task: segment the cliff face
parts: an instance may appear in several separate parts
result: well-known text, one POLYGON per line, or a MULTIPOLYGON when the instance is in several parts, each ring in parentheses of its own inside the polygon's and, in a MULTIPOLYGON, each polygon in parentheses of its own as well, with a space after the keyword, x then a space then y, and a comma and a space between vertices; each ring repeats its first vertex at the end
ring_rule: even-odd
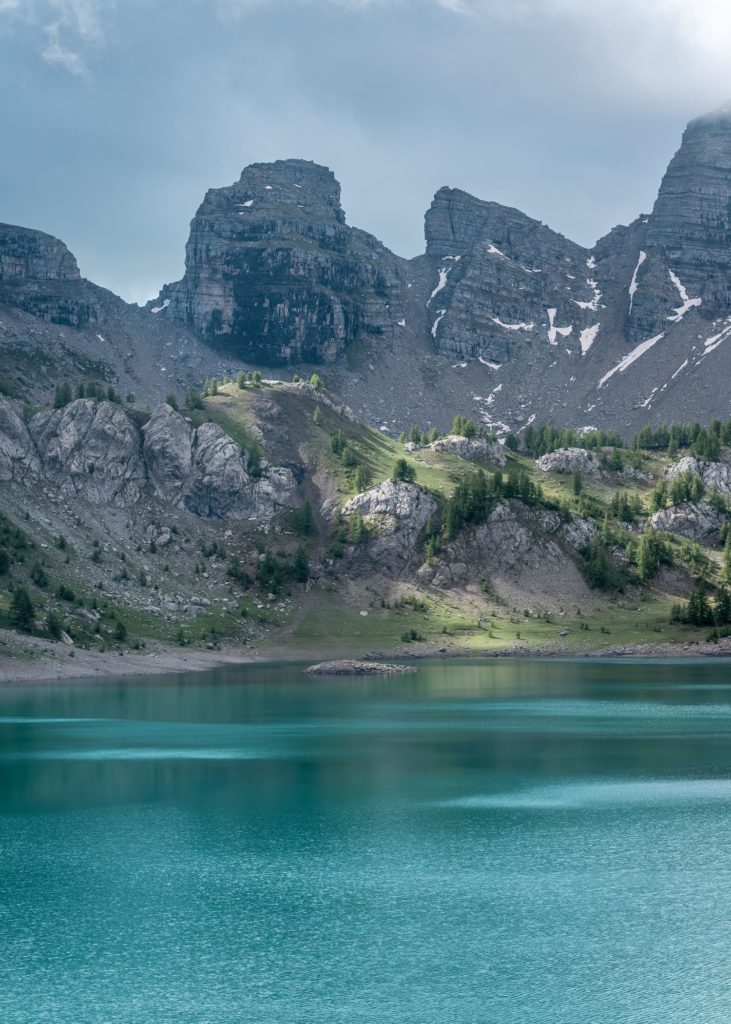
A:
POLYGON ((336 358, 360 334, 392 336, 395 310, 403 284, 405 264, 370 235, 347 226, 340 202, 340 187, 330 170, 306 161, 292 160, 248 166, 233 186, 209 191, 193 220, 186 250, 186 272, 182 281, 166 287, 153 308, 165 307, 166 315, 186 322, 217 346, 226 348, 241 358, 269 365, 299 361, 328 362, 336 358))
POLYGON ((670 163, 661 185, 648 228, 648 245, 662 247, 668 262, 691 295, 699 297, 708 318, 731 313, 731 106, 691 122, 684 133, 681 146, 670 163))
POLYGON ((563 343, 577 344, 581 331, 590 325, 601 296, 586 250, 516 210, 477 199, 457 189, 439 189, 425 219, 426 254, 421 261, 431 286, 426 302, 431 314, 430 330, 436 349, 461 360, 479 358, 499 364, 520 356, 536 341, 546 345, 547 351, 563 343))
POLYGON ((0 223, 0 281, 37 280, 78 280, 81 276, 75 259, 63 242, 42 232, 0 223))
POLYGON ((0 226, 0 303, 13 306, 49 322, 84 329, 100 320, 100 297, 106 294, 112 302, 120 303, 115 297, 81 279, 76 260, 63 242, 42 232, 4 224, 0 226))

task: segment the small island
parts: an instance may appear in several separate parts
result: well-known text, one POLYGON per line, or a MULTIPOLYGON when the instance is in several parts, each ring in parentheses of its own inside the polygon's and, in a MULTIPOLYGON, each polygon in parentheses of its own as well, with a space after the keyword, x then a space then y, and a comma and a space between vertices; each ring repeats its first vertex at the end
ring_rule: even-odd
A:
POLYGON ((311 675, 358 676, 393 675, 398 675, 417 672, 416 667, 387 663, 352 660, 337 660, 315 664, 305 669, 305 673, 311 675))

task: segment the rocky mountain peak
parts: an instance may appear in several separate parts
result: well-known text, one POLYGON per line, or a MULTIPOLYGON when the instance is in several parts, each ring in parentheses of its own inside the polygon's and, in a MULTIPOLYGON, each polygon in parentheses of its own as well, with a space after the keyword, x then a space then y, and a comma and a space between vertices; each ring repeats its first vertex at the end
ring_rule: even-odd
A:
POLYGON ((340 187, 330 169, 305 160, 286 160, 248 166, 234 185, 209 191, 192 222, 186 253, 186 274, 181 281, 165 287, 151 309, 191 325, 208 340, 242 358, 268 366, 297 361, 328 362, 336 358, 358 334, 393 334, 395 317, 389 310, 392 302, 397 312, 404 263, 373 237, 346 225, 340 202, 340 187))
POLYGON ((333 172, 328 168, 313 162, 300 159, 287 159, 266 163, 255 163, 244 168, 238 182, 230 189, 246 202, 253 200, 252 207, 258 202, 272 207, 282 203, 293 204, 299 209, 310 211, 316 210, 321 216, 330 211, 341 224, 345 219, 340 203, 341 188, 333 172))
POLYGON ((681 146, 668 166, 649 222, 647 239, 648 245, 661 247, 670 266, 693 295, 701 298, 704 315, 710 317, 731 313, 731 107, 725 107, 690 122, 683 135, 681 146))
POLYGON ((23 280, 79 280, 80 274, 76 260, 63 242, 52 236, 36 230, 0 223, 0 281, 23 280))

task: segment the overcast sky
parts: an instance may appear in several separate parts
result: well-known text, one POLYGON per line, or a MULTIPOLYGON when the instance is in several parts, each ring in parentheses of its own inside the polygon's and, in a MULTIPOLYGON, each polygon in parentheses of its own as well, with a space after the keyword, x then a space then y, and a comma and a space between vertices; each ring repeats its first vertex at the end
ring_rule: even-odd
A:
POLYGON ((331 166, 342 185, 347 221, 372 232, 404 257, 423 251, 423 216, 436 189, 445 184, 515 206, 583 244, 591 244, 611 227, 651 208, 662 173, 688 119, 731 99, 731 4, 726 0, 0 0, 0 122, 3 142, 0 169, 0 220, 45 230, 62 238, 76 254, 84 275, 134 301, 144 300, 181 274, 189 221, 208 187, 231 184, 247 163, 286 157, 305 157, 331 166))

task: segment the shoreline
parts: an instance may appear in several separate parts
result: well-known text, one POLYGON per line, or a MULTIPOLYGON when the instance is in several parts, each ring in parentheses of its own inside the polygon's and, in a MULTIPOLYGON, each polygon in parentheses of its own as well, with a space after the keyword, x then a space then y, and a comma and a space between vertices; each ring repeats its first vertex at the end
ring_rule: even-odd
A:
MULTIPOLYGON (((285 647, 277 652, 270 647, 257 650, 234 648, 211 651, 176 647, 160 643, 149 644, 144 651, 104 652, 83 650, 0 629, 0 686, 43 684, 67 681, 89 682, 170 674, 192 674, 227 667, 280 662, 317 662, 328 656, 327 651, 317 653, 285 647)), ((482 651, 456 648, 402 652, 374 651, 349 655, 364 661, 390 661, 417 663, 424 660, 509 659, 545 659, 600 660, 604 659, 693 660, 731 658, 731 636, 714 643, 707 641, 674 644, 658 642, 610 646, 593 650, 574 649, 565 644, 543 645, 531 648, 515 646, 482 651)))

